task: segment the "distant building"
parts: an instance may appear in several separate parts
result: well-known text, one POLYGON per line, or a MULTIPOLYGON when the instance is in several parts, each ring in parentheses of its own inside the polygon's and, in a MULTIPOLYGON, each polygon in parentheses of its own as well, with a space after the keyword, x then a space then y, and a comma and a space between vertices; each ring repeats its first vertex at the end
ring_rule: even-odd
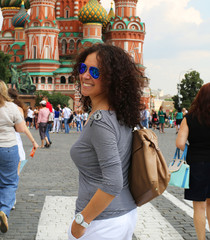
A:
POLYGON ((153 109, 157 111, 159 110, 160 106, 163 106, 164 111, 168 114, 169 114, 169 112, 174 110, 174 102, 168 100, 172 98, 173 97, 169 94, 165 95, 164 94, 163 90, 160 89, 156 90, 151 90, 150 106, 152 110, 153 109))
MULTIPOLYGON (((11 64, 16 65, 18 69, 22 71, 24 75, 27 71, 32 78, 37 90, 45 90, 51 92, 60 92, 71 97, 75 109, 79 106, 79 94, 76 92, 71 73, 77 54, 84 49, 96 43, 106 42, 120 47, 127 51, 134 59, 138 69, 144 73, 145 67, 143 64, 143 47, 145 35, 145 25, 136 14, 136 5, 139 0, 115 0, 115 12, 112 5, 108 15, 106 11, 101 5, 98 0, 81 0, 77 1, 71 0, 53 0, 49 1, 45 0, 21 0, 23 2, 11 0, 5 1, 1 0, 0 5, 3 17, 3 23, 0 35, 0 48, 4 53, 8 53, 12 55, 11 64), (31 10, 30 17, 27 13, 26 8, 31 10)), ((144 95, 142 99, 145 104, 149 104, 150 100, 149 85, 149 80, 145 77, 144 88, 144 95)))

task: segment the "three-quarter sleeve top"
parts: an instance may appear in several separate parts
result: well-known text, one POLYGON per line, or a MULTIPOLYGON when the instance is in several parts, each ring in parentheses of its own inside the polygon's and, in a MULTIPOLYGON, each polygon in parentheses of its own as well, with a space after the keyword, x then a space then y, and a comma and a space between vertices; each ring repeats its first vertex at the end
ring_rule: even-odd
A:
POLYGON ((130 163, 132 144, 132 129, 124 125, 120 125, 117 119, 114 111, 108 111, 102 110, 94 113, 84 127, 82 132, 77 142, 72 147, 70 153, 73 160, 79 171, 79 188, 78 197, 76 203, 76 213, 82 211, 91 199, 97 190, 98 189, 115 196, 114 200, 111 203, 95 220, 104 219, 120 216, 130 211, 136 207, 135 203, 129 190, 128 177, 128 170, 130 163))

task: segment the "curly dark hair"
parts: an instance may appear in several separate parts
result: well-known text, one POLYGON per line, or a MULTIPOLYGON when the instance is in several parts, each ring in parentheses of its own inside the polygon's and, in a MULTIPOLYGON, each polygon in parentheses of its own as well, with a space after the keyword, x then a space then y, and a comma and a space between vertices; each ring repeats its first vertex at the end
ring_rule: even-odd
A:
POLYGON ((192 114, 193 117, 197 117, 201 125, 202 124, 206 124, 209 128, 210 126, 210 83, 207 83, 202 86, 197 95, 192 103, 190 108, 189 110, 189 114, 192 114))
MULTIPOLYGON (((79 73, 78 69, 80 63, 84 62, 89 54, 96 52, 100 74, 103 84, 104 89, 108 92, 108 101, 110 108, 114 110, 116 113, 117 118, 120 124, 124 124, 129 127, 134 127, 140 123, 140 111, 143 107, 143 105, 140 100, 141 100, 141 86, 143 77, 141 72, 137 69, 136 65, 131 57, 122 49, 118 47, 110 45, 104 44, 96 44, 88 48, 81 52, 77 58, 76 63, 74 66, 73 75, 78 83, 78 89, 81 94, 81 87, 79 79, 79 73)), ((88 112, 91 108, 91 99, 82 95, 81 96, 80 100, 83 106, 83 110, 88 112)))

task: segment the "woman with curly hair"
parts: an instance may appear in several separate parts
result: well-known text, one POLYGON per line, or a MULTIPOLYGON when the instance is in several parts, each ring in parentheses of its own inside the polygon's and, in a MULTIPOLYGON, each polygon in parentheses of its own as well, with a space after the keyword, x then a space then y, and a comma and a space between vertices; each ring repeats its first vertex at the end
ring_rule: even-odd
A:
POLYGON ((76 203, 76 215, 70 226, 68 234, 70 239, 101 240, 110 239, 131 240, 135 226, 137 217, 136 205, 130 192, 128 181, 128 170, 130 163, 132 144, 132 129, 140 123, 140 114, 141 106, 140 102, 141 94, 140 84, 141 78, 141 74, 137 69, 131 57, 120 48, 114 46, 102 44, 98 44, 84 50, 78 57, 75 65, 73 74, 76 80, 79 80, 79 90, 84 111, 89 111, 89 115, 82 132, 77 142, 72 146, 70 154, 79 171, 79 191, 76 203))
POLYGON ((206 238, 205 227, 206 229, 206 215, 210 227, 210 160, 210 83, 206 83, 208 84, 203 85, 197 95, 191 106, 188 114, 184 118, 181 123, 180 129, 176 141, 176 146, 182 150, 184 150, 187 139, 189 143, 187 155, 187 162, 190 166, 190 176, 189 189, 185 189, 185 199, 193 201, 193 205, 194 213, 193 218, 198 240, 205 240, 206 238))

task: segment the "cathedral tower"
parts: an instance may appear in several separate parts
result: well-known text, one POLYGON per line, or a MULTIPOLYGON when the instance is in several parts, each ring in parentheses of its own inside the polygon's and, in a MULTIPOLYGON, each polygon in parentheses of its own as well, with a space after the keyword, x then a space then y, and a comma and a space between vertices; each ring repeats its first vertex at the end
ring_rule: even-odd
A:
POLYGON ((136 16, 136 10, 137 0, 115 0, 115 18, 112 17, 109 23, 107 24, 105 32, 105 41, 106 41, 112 44, 120 47, 127 51, 134 59, 139 69, 144 73, 145 68, 143 65, 143 46, 145 35, 145 24, 141 20, 139 16, 136 16))
MULTIPOLYGON (((12 23, 12 20, 14 16, 18 13, 20 9, 21 1, 7 0, 8 1, 3 0, 1 1, 0 2, 0 6, 2 13, 3 19, 2 28, 0 32, 0 50, 4 52, 5 54, 9 50, 9 46, 14 43, 15 36, 14 27, 12 23)), ((24 0, 24 2, 26 9, 29 9, 30 5, 28 0, 24 0)))
POLYGON ((120 17, 127 17, 136 16, 136 7, 138 0, 115 0, 115 14, 120 17))
POLYGON ((26 35, 25 44, 25 59, 22 64, 22 72, 30 72, 31 76, 38 77, 37 75, 48 75, 57 69, 60 65, 59 61, 58 44, 58 40, 59 28, 55 16, 55 4, 56 0, 50 0, 52 1, 44 0, 30 0, 31 12, 29 20, 25 23, 25 37, 26 35))

